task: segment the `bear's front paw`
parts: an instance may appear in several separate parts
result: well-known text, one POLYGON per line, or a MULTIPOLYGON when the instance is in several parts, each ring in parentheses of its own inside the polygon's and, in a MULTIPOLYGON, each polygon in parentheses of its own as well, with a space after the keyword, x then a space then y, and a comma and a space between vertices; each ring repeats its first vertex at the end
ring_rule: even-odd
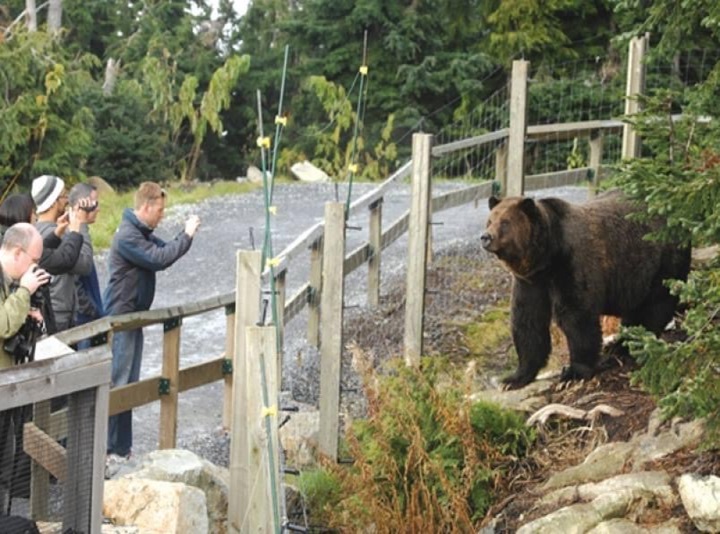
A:
POLYGON ((560 380, 565 381, 585 379, 591 378, 594 374, 594 369, 588 366, 576 363, 572 363, 571 365, 563 368, 561 373, 560 380))
POLYGON ((516 372, 511 375, 502 379, 503 387, 504 390, 512 390, 521 388, 532 382, 535 376, 524 373, 516 372))

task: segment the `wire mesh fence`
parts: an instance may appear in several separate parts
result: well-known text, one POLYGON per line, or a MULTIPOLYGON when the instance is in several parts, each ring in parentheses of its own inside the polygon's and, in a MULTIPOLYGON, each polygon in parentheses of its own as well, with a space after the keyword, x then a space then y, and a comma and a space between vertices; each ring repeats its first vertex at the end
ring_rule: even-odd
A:
POLYGON ((0 532, 26 532, 12 525, 24 525, 32 532, 32 523, 37 522, 43 533, 86 533, 99 531, 101 520, 101 503, 107 422, 110 358, 107 349, 99 348, 83 354, 72 354, 59 359, 38 361, 0 371, 0 519, 0 532))

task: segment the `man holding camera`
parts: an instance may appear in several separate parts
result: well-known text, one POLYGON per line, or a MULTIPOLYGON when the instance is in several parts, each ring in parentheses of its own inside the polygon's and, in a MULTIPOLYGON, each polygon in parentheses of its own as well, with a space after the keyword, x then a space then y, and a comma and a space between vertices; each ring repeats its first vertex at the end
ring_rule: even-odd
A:
MULTIPOLYGON (((103 298, 108 315, 116 315, 149 309, 154 298, 157 272, 169 267, 189 250, 201 220, 195 215, 190 216, 186 221, 184 230, 173 239, 166 242, 155 236, 154 231, 164 216, 166 193, 156 182, 143 182, 135 195, 135 209, 124 209, 120 225, 113 239, 108 259, 109 279, 103 298)), ((142 327, 134 330, 115 332, 112 341, 112 386, 116 387, 139 381, 143 347, 143 334, 142 327)), ((127 459, 131 455, 132 441, 132 411, 128 411, 110 417, 107 450, 109 460, 127 459)))
MULTIPOLYGON (((38 309, 31 308, 31 298, 42 285, 48 283, 50 275, 36 265, 42 255, 43 241, 38 231, 29 223, 16 223, 5 232, 0 250, 0 268, 2 272, 2 283, 0 289, 0 370, 24 362, 23 358, 18 361, 17 354, 9 354, 5 347, 11 345, 26 322, 41 324, 43 319, 38 309), (10 289, 17 285, 15 291, 10 289)), ((6 510, 11 488, 16 455, 15 454, 17 438, 15 434, 18 421, 22 422, 22 409, 0 412, 0 507, 0 516, 6 510)), ((25 345, 34 343, 34 339, 24 341, 25 345)))
POLYGON ((19 331, 29 316, 40 324, 43 320, 39 310, 31 309, 30 302, 31 297, 37 290, 41 286, 49 281, 50 275, 43 270, 36 267, 42 252, 42 239, 38 231, 30 223, 18 223, 7 229, 0 250, 0 266, 3 276, 3 282, 0 294, 0 339, 2 343, 0 350, 0 369, 9 367, 15 364, 14 358, 4 350, 5 342, 19 331), (17 290, 11 292, 9 287, 18 284, 17 290))
MULTIPOLYGON (((72 268, 67 272, 53 276, 50 286, 51 307, 53 312, 57 331, 65 330, 73 326, 73 321, 77 306, 77 298, 75 290, 76 275, 86 275, 91 272, 93 265, 93 252, 87 224, 91 213, 86 208, 91 204, 87 198, 77 199, 75 204, 70 204, 67 215, 73 226, 84 237, 79 256, 72 268)), ((49 175, 44 175, 34 179, 32 187, 32 195, 37 208, 38 218, 36 226, 43 238, 56 231, 60 217, 65 217, 66 209, 68 205, 68 196, 65 191, 64 183, 60 178, 49 175)))

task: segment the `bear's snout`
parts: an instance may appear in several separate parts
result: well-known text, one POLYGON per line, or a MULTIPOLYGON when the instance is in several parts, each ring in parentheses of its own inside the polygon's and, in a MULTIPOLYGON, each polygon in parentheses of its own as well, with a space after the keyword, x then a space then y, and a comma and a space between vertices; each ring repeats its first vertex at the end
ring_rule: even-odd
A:
POLYGON ((493 238, 491 234, 487 232, 484 232, 480 237, 481 246, 485 249, 489 248, 493 240, 493 238))

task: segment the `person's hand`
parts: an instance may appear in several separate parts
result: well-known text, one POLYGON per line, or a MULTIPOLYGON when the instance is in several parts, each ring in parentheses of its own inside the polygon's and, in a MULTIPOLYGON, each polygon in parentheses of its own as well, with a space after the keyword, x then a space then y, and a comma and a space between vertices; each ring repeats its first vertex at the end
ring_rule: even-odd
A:
POLYGON ((57 225, 54 232, 58 238, 62 238, 62 237, 67 229, 69 224, 69 212, 65 212, 57 218, 56 223, 57 225))
POLYGON ((39 324, 41 324, 45 321, 40 310, 36 308, 31 308, 29 312, 28 313, 28 317, 32 318, 33 320, 39 324))
POLYGON ((89 224, 89 221, 91 212, 83 208, 88 208, 94 205, 93 201, 88 197, 79 200, 72 210, 77 212, 77 216, 81 223, 89 224))
POLYGON ((69 214, 69 230, 77 232, 81 231, 80 230, 81 224, 87 220, 87 215, 84 211, 77 208, 70 208, 68 212, 69 214))
POLYGON ((20 280, 20 286, 26 288, 32 295, 41 286, 49 282, 50 280, 50 274, 43 269, 39 268, 36 264, 32 264, 28 270, 23 275, 20 280))
POLYGON ((200 218, 196 215, 191 215, 188 219, 185 224, 185 232, 188 236, 192 238, 196 232, 200 225, 200 218))

